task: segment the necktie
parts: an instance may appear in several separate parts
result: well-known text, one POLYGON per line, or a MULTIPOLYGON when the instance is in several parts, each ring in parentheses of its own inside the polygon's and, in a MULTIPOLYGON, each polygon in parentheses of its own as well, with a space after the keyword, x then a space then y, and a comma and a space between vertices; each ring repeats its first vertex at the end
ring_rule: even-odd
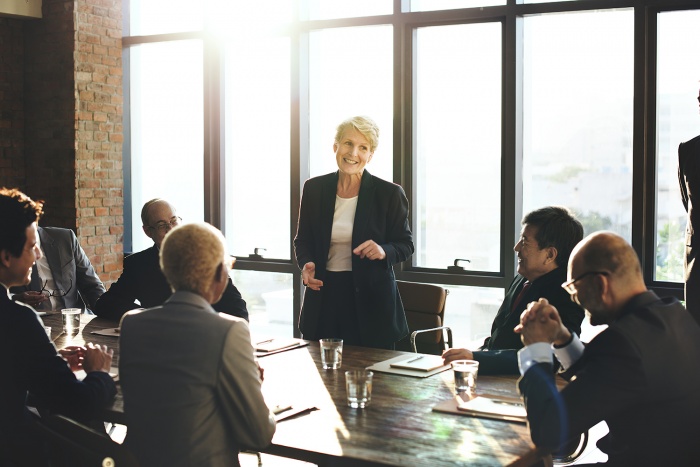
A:
POLYGON ((514 301, 513 304, 511 311, 512 312, 516 309, 522 300, 531 284, 529 281, 525 281, 521 290, 514 301))

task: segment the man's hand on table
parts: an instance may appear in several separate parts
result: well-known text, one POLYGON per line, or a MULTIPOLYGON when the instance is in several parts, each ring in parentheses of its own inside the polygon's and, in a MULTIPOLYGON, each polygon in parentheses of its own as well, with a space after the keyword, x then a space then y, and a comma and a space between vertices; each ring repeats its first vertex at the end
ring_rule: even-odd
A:
POLYGON ((111 367, 113 354, 113 349, 109 349, 105 346, 96 345, 92 343, 88 343, 85 349, 82 365, 83 369, 87 372, 96 371, 103 371, 108 373, 111 367))

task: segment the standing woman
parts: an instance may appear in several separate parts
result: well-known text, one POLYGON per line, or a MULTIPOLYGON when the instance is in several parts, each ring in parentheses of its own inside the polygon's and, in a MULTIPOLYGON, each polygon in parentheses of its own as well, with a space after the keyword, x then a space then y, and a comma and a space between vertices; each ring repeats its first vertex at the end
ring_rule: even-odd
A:
POLYGON ((302 270, 302 280, 306 287, 299 324, 300 331, 305 339, 342 338, 346 344, 393 349, 395 343, 409 333, 403 307, 395 281, 393 265, 405 261, 413 254, 414 246, 408 220, 408 202, 402 187, 371 175, 365 168, 372 158, 378 144, 379 130, 375 122, 366 117, 357 116, 347 120, 338 125, 333 146, 339 171, 307 180, 303 190, 297 232, 294 242, 296 259, 302 270))

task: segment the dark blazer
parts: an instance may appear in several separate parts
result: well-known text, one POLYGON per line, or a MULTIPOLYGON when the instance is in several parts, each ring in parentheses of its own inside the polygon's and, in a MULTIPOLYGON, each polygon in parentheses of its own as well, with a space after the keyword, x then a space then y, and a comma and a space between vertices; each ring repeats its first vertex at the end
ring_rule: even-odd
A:
MULTIPOLYGON (((355 290, 355 300, 362 343, 368 346, 384 346, 392 344, 408 334, 408 328, 403 307, 395 281, 393 265, 405 261, 413 254, 414 248, 408 217, 408 201, 403 190, 400 186, 375 177, 365 170, 362 178, 353 226, 352 241, 353 248, 370 239, 381 245, 387 257, 379 262, 352 255, 352 273, 355 290)), ((330 243, 338 179, 338 172, 308 179, 304 185, 297 232, 294 242, 296 259, 300 270, 308 262, 315 262, 317 279, 324 280, 330 243)), ((320 338, 317 331, 321 316, 323 289, 316 291, 306 288, 298 327, 305 338, 314 340, 320 338)))
POLYGON ((694 316, 696 320, 700 323, 700 267, 697 263, 698 249, 700 245, 700 238, 695 232, 695 227, 700 228, 700 200, 694 199, 700 196, 700 167, 698 163, 700 156, 700 135, 688 141, 680 144, 678 152, 679 156, 679 168, 678 173, 680 190, 682 197, 683 204, 687 212, 687 219, 685 243, 686 247, 685 270, 685 295, 686 307, 694 316))
MULTIPOLYGON (((89 372, 83 381, 78 380, 48 338, 42 324, 33 309, 23 304, 14 302, 10 299, 4 286, 0 283, 0 314, 2 321, 0 328, 0 353, 3 357, 3 375, 0 381, 0 466, 8 465, 8 459, 18 456, 26 459, 34 453, 41 459, 41 448, 36 435, 32 433, 33 418, 25 405, 30 392, 40 406, 83 420, 89 417, 98 409, 109 403, 116 393, 116 386, 107 372, 89 372)), ((28 462, 31 466, 33 461, 40 462, 39 458, 28 462)))
MULTIPOLYGON (((69 229, 50 227, 39 227, 38 232, 42 249, 45 254, 57 289, 67 290, 71 288, 65 297, 56 297, 61 304, 58 308, 85 308, 94 309, 97 300, 105 291, 105 287, 99 278, 84 251, 80 245, 74 232, 69 229)), ((37 267, 35 263, 31 283, 27 286, 11 287, 11 293, 19 293, 29 290, 39 291, 43 285, 35 271, 37 267)))
POLYGON ((660 298, 652 292, 644 292, 631 300, 622 311, 619 317, 587 345, 582 357, 563 375, 568 378, 576 377, 558 394, 551 365, 541 363, 529 369, 519 382, 519 389, 525 399, 532 440, 539 447, 555 448, 564 438, 576 436, 603 420, 607 423, 610 433, 598 442, 598 447, 609 455, 608 466, 684 466, 697 465, 700 453, 697 436, 700 431, 700 398, 697 393, 700 386, 700 374, 697 370, 700 359, 700 328, 675 298, 660 298))
POLYGON ((528 303, 544 298, 558 310, 564 324, 572 333, 581 334, 581 324, 585 316, 585 312, 579 305, 572 301, 569 295, 560 285, 566 281, 566 271, 564 267, 560 267, 534 280, 513 311, 514 302, 519 294, 526 280, 523 276, 517 275, 512 282, 506 294, 503 302, 494 320, 490 337, 486 338, 480 350, 473 352, 474 358, 480 362, 479 369, 480 374, 518 374, 517 351, 523 347, 520 335, 512 330, 520 321, 520 316, 525 309, 528 303))
MULTIPOLYGON (((125 256, 122 275, 97 302, 94 312, 99 316, 117 320, 127 311, 137 308, 149 308, 162 305, 172 294, 172 290, 160 268, 159 259, 159 251, 155 244, 152 247, 126 257, 125 256), (140 305, 134 301, 139 300, 140 305)), ((249 317, 245 302, 242 298, 240 293, 229 277, 229 282, 220 301, 212 306, 216 311, 225 313, 248 320, 249 317)))

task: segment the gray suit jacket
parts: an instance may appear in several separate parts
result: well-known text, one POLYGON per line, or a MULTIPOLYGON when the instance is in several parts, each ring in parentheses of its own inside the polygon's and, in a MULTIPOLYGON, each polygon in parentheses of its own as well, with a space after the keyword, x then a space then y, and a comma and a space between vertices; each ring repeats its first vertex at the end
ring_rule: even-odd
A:
POLYGON ((274 419, 263 398, 258 368, 255 362, 247 322, 243 319, 218 313, 200 296, 190 292, 180 291, 175 293, 161 306, 125 314, 120 337, 120 377, 124 398, 124 407, 129 429, 127 442, 143 466, 238 466, 238 450, 247 448, 261 449, 270 443, 276 427, 274 419))
MULTIPOLYGON (((60 308, 86 308, 93 309, 98 298, 105 292, 105 288, 94 269, 72 230, 54 227, 39 227, 38 232, 40 237, 41 247, 45 254, 57 289, 70 290, 66 296, 58 298, 60 308)), ((18 293, 29 290, 39 291, 43 285, 35 271, 37 267, 35 263, 30 286, 15 287, 11 288, 11 293, 18 293)))

